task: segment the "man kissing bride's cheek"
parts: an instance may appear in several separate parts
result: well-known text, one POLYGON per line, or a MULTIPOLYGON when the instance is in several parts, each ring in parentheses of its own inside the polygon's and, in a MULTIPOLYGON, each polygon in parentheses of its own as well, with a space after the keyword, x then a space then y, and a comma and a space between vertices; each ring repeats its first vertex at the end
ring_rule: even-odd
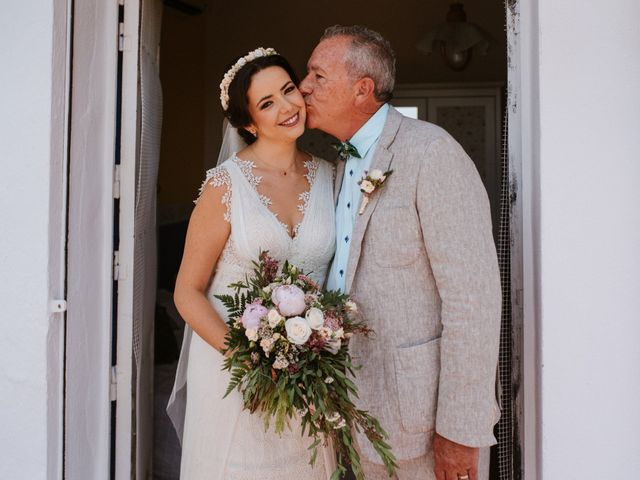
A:
POLYGON ((272 49, 259 48, 231 62, 220 83, 222 110, 229 123, 217 167, 208 171, 191 218, 174 301, 188 325, 169 411, 182 434, 182 479, 329 479, 334 471, 343 472, 345 456, 358 479, 471 480, 488 478, 488 447, 495 443, 493 428, 499 417, 495 393, 501 301, 499 273, 487 195, 472 161, 449 133, 432 124, 404 117, 391 106, 395 80, 395 55, 389 42, 378 33, 362 26, 328 27, 308 60, 306 76, 300 82, 286 59, 272 49), (322 159, 298 149, 296 142, 307 126, 338 138, 336 163, 322 159), (264 416, 278 419, 278 408, 292 412, 289 428, 264 430, 264 416), (310 438, 301 434, 305 429, 324 434, 312 447, 320 452, 313 466, 309 464, 310 438), (309 361, 328 369, 343 356, 342 370, 306 369, 309 361), (284 293, 299 301, 294 312, 280 303, 284 293), (344 361, 361 366, 351 374, 344 361), (307 375, 317 371, 325 373, 312 380, 307 375))

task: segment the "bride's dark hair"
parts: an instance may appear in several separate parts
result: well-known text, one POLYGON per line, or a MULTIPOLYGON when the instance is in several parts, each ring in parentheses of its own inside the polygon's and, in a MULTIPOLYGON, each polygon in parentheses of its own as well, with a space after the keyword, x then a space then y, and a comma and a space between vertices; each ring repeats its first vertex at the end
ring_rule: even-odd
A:
MULTIPOLYGON (((286 71, 295 85, 299 86, 299 80, 293 69, 289 63, 283 56, 277 54, 258 58, 245 64, 238 72, 230 84, 228 91, 229 98, 227 110, 224 113, 231 125, 237 128, 239 133, 248 145, 254 142, 255 138, 250 132, 245 129, 252 121, 249 111, 247 93, 250 87, 252 78, 256 73, 269 67, 276 66, 280 67, 286 71)), ((231 68, 235 64, 235 60, 227 69, 231 68)))

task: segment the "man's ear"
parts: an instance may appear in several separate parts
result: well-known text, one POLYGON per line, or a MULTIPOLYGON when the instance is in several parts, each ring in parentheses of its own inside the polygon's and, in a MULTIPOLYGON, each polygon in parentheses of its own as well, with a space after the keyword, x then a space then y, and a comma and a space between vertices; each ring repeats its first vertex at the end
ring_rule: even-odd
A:
POLYGON ((375 103, 375 83, 371 78, 367 77, 363 77, 357 81, 354 85, 355 93, 355 105, 361 107, 368 106, 373 100, 375 103))

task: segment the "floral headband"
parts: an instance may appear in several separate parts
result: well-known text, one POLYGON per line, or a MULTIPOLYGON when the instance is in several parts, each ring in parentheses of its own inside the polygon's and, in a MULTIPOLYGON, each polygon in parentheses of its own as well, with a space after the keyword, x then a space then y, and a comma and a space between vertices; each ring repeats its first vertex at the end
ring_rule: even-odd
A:
POLYGON ((278 54, 275 49, 259 47, 241 58, 226 72, 220 85, 221 94, 220 95, 220 99, 223 110, 227 111, 229 104, 229 97, 228 92, 229 86, 241 68, 249 62, 261 57, 264 57, 278 54))

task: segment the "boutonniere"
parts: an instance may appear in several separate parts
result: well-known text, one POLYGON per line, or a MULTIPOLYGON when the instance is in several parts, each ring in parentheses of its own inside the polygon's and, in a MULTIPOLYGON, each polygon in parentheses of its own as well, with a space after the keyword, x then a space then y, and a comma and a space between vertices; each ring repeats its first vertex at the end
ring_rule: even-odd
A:
POLYGON ((362 179, 358 183, 363 196, 360 208, 358 214, 362 215, 369 201, 372 194, 383 185, 386 180, 393 172, 393 170, 383 172, 379 169, 375 169, 370 172, 366 172, 362 179))

